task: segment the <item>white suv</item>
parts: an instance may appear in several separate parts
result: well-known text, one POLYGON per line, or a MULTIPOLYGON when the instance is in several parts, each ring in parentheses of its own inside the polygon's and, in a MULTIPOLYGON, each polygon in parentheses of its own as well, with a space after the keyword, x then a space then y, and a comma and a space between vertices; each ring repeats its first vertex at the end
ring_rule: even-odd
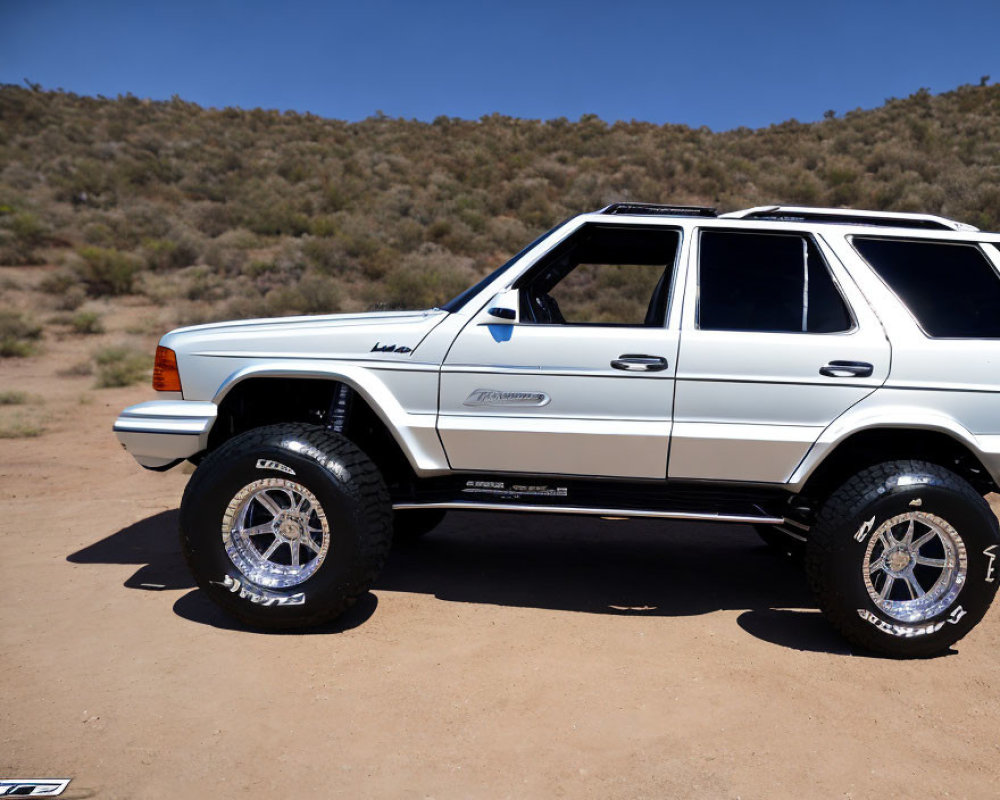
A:
POLYGON ((930 215, 771 206, 718 215, 713 209, 621 203, 565 221, 457 298, 432 310, 241 321, 179 329, 161 339, 153 377, 160 399, 124 410, 114 427, 123 445, 146 468, 167 469, 185 458, 199 464, 181 502, 181 539, 189 563, 203 591, 247 624, 275 628, 317 624, 341 613, 372 584, 394 539, 428 532, 449 509, 631 516, 749 523, 781 549, 802 553, 821 609, 852 643, 893 656, 922 656, 946 649, 982 619, 997 588, 998 524, 983 495, 997 489, 1000 467, 1000 235, 930 215))

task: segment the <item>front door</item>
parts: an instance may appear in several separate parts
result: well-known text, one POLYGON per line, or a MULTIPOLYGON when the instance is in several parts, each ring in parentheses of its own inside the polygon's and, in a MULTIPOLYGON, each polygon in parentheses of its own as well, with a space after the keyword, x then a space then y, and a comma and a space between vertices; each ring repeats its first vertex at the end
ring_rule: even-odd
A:
POLYGON ((442 366, 438 430, 452 468, 458 470, 665 479, 671 423, 678 339, 677 324, 667 325, 681 241, 681 230, 661 225, 589 224, 582 226, 525 273, 500 300, 515 319, 491 314, 492 302, 464 327, 442 366))

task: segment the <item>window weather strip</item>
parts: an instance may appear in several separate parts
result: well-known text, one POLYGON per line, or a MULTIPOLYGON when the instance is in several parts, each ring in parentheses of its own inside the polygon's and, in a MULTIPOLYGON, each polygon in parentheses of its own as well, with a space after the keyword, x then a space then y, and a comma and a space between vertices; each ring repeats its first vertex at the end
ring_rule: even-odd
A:
POLYGON ((807 332, 808 310, 808 292, 809 284, 808 261, 808 241, 804 238, 802 239, 803 257, 803 306, 801 328, 802 332, 807 332))

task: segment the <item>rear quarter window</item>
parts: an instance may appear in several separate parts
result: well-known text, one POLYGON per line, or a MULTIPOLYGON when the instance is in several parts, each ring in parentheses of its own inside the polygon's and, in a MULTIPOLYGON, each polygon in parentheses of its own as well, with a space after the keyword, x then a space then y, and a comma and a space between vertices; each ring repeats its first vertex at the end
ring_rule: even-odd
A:
POLYGON ((977 244, 887 239, 854 236, 851 242, 859 254, 906 306, 926 335, 936 338, 1000 338, 1000 276, 977 244))

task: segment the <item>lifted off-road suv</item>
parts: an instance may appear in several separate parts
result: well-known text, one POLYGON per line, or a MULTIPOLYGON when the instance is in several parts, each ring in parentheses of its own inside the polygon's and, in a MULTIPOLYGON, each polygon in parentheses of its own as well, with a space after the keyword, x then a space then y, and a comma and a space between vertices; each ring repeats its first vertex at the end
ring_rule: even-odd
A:
POLYGON ((982 619, 997 589, 1000 531, 984 495, 997 489, 1000 468, 1000 235, 929 215, 771 206, 724 214, 705 208, 617 204, 559 225, 456 299, 432 310, 230 322, 176 330, 163 337, 152 379, 160 399, 125 409, 114 426, 121 443, 145 467, 164 470, 186 458, 198 464, 181 501, 181 538, 186 557, 201 588, 228 611, 251 625, 278 628, 316 624, 342 613, 374 580, 394 539, 426 533, 452 508, 752 523, 769 543, 801 554, 823 613, 853 643, 892 656, 923 656, 946 649, 982 619))

